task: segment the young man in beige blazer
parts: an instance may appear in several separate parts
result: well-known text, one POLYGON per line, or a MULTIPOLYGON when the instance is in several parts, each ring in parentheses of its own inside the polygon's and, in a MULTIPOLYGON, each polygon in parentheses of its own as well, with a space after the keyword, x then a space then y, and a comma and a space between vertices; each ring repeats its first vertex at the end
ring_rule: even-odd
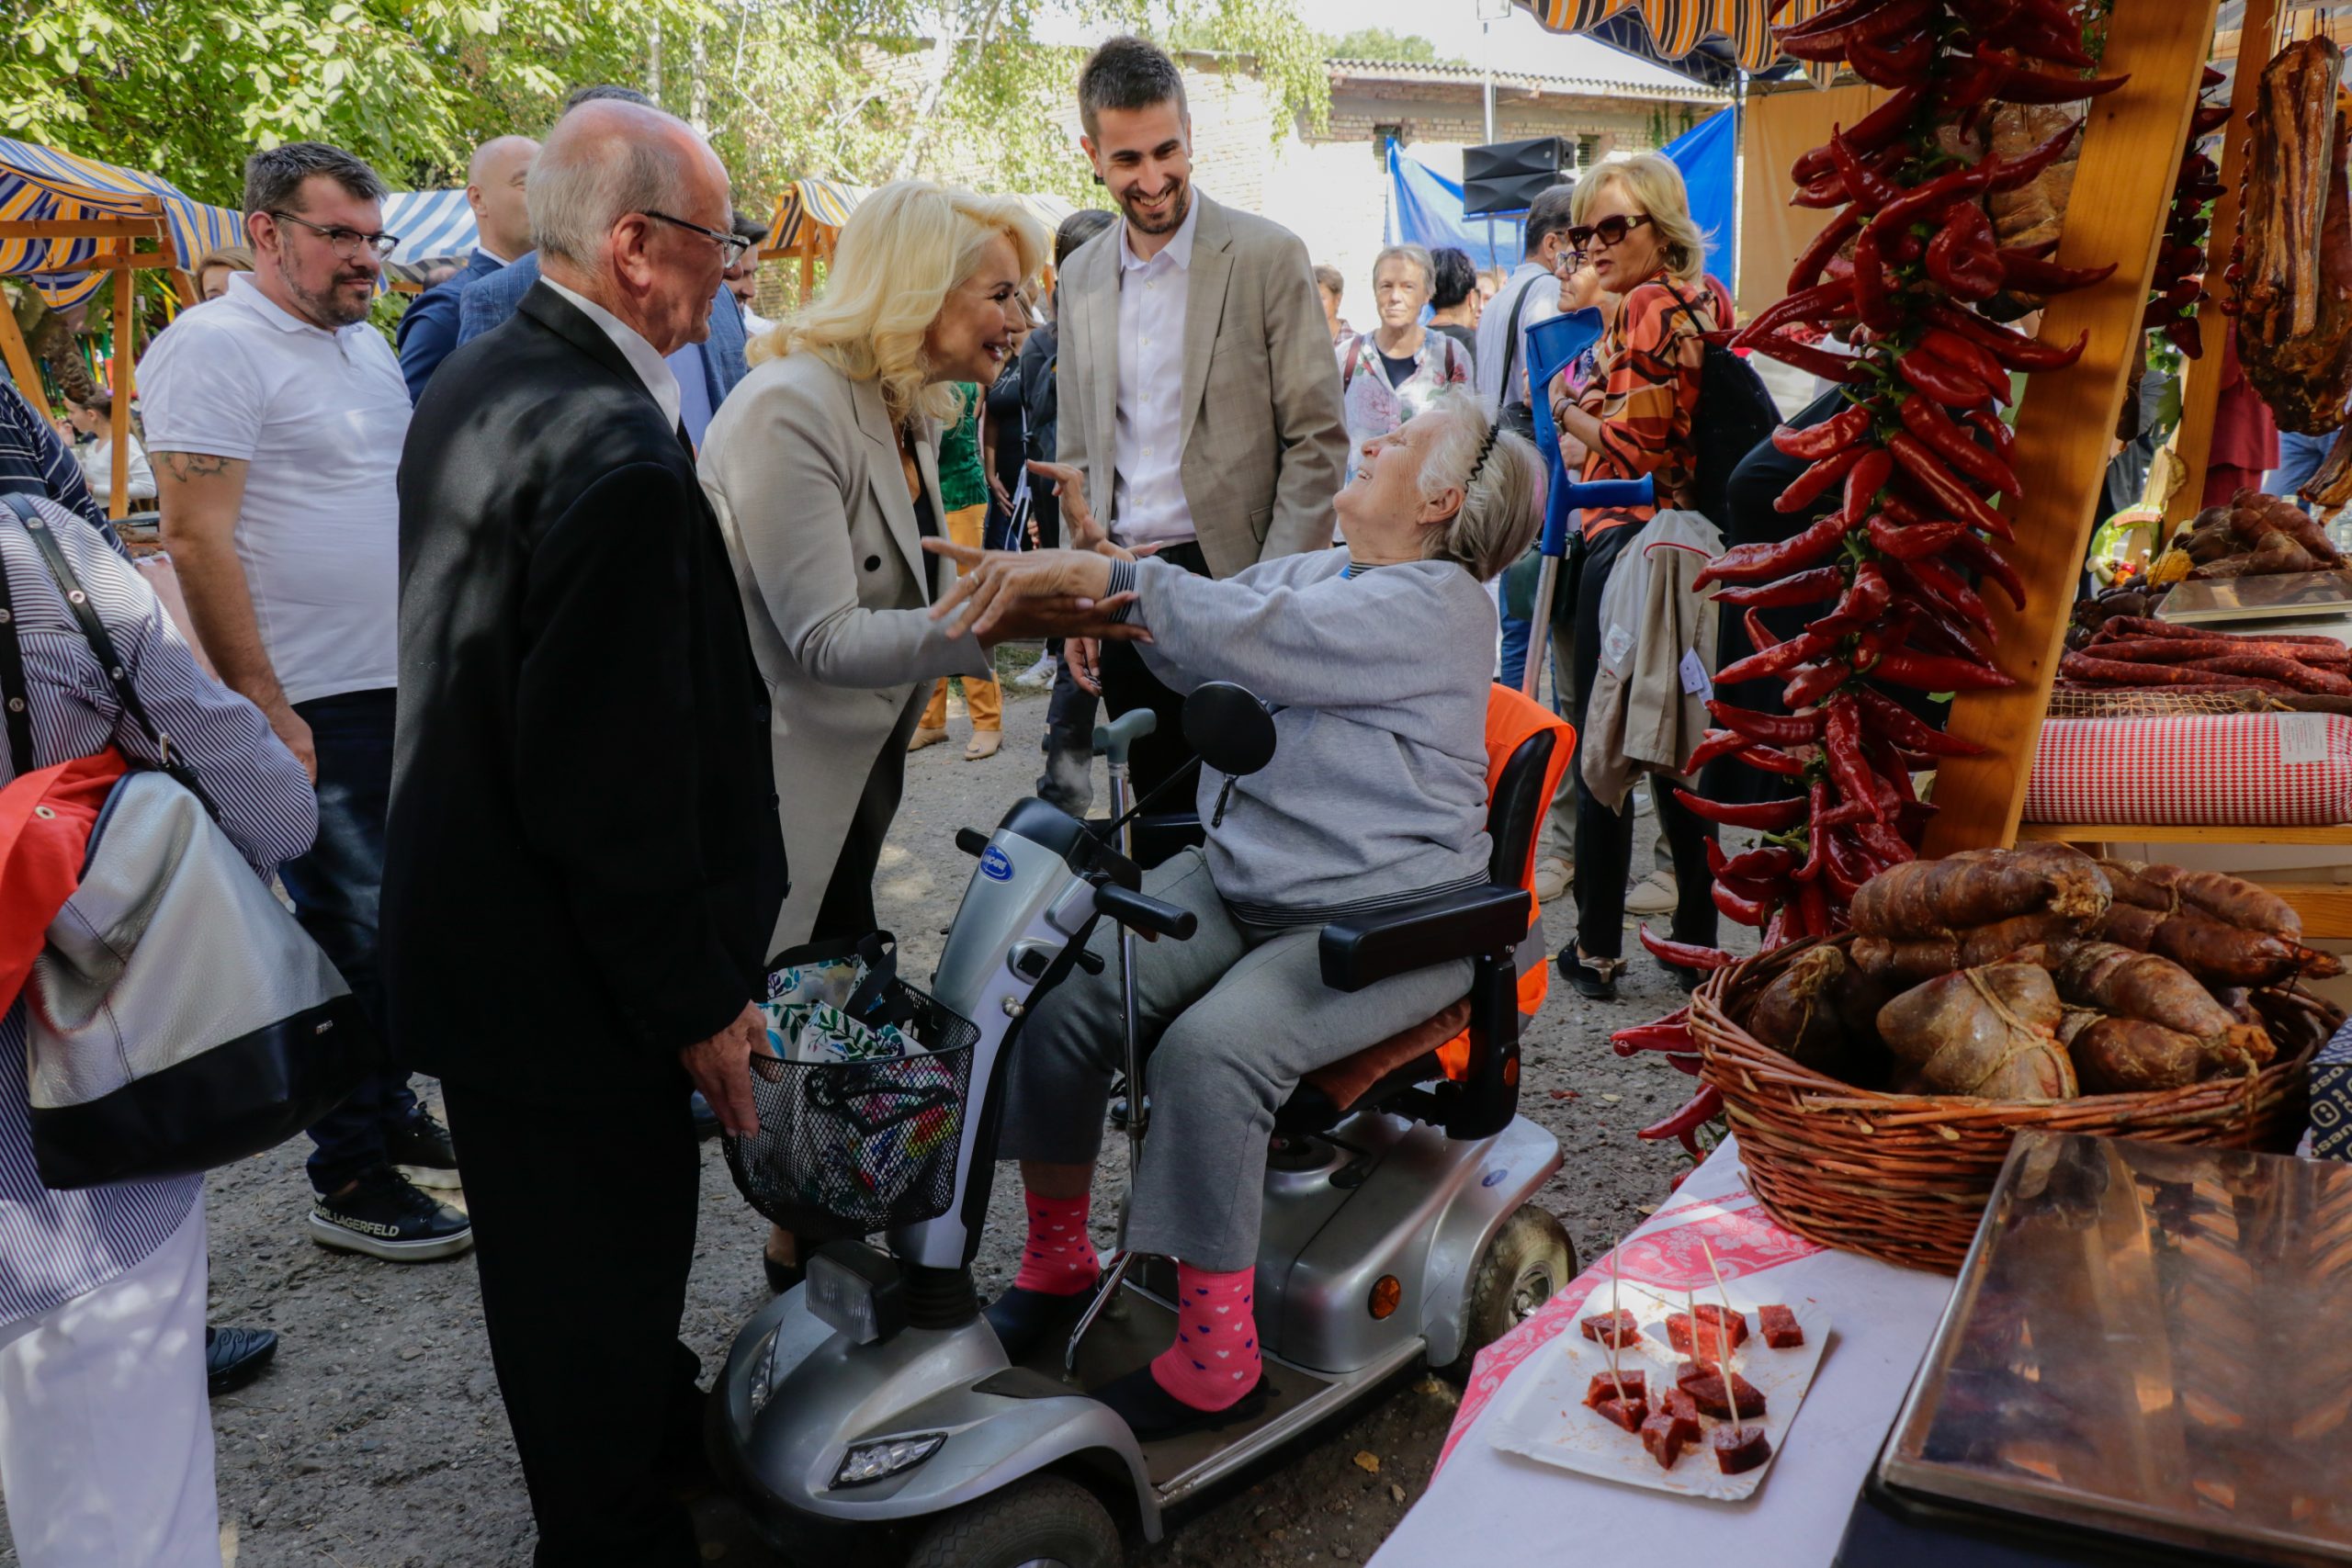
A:
MULTIPOLYGON (((1059 276, 1058 459, 1085 472, 1087 501, 1118 542, 1214 577, 1231 576, 1264 558, 1331 547, 1333 497, 1342 479, 1347 444, 1339 375, 1306 250, 1297 237, 1268 220, 1224 208, 1191 188, 1191 126, 1181 73, 1166 52, 1140 39, 1120 36, 1096 49, 1079 78, 1082 146, 1125 220, 1072 254, 1059 276)), ((1162 715, 1157 736, 1134 749, 1132 775, 1138 793, 1157 785, 1189 757, 1179 726, 1182 700, 1152 676, 1130 647, 1081 644, 1071 652, 1082 666, 1091 659, 1111 715, 1149 705, 1162 715)))

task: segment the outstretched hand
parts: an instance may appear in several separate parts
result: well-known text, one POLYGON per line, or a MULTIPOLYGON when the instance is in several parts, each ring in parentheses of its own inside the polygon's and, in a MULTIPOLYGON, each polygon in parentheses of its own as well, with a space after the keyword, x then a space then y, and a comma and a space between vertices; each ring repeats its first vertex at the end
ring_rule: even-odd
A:
POLYGON ((1113 618, 1135 595, 1108 595, 1112 557, 1081 550, 991 551, 935 538, 925 538, 923 548, 956 562, 960 575, 931 611, 932 618, 948 620, 947 636, 957 638, 967 634, 991 643, 1023 636, 1057 635, 1134 640, 1146 637, 1142 628, 1118 623, 1113 618))
POLYGON ((1073 466, 1043 460, 1030 460, 1026 466, 1033 474, 1052 482, 1058 503, 1065 547, 1074 551, 1091 551, 1124 559, 1134 559, 1140 554, 1151 554, 1149 546, 1139 551, 1130 551, 1111 541, 1106 531, 1094 517, 1086 500, 1083 472, 1073 466))

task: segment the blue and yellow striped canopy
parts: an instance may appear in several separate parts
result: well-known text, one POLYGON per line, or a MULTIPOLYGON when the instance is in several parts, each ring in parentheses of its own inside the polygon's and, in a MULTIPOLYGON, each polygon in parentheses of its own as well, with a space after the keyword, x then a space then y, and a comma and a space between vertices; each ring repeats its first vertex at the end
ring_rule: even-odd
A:
POLYGON ((818 229, 838 230, 872 187, 817 177, 807 177, 788 186, 777 199, 768 235, 760 253, 763 256, 797 253, 818 229))
MULTIPOLYGON (((243 242, 241 214, 195 201, 158 177, 28 142, 0 138, 0 221, 69 222, 96 219, 151 216, 160 211, 183 266, 209 249, 243 242)), ((76 238, 0 240, 0 276, 29 276, 51 306, 63 309, 89 298, 104 282, 104 273, 83 270, 106 246, 123 247, 123 242, 76 238)))
MULTIPOLYGON (((769 232, 760 253, 763 258, 799 254, 805 239, 817 229, 839 230, 873 187, 813 177, 797 182, 778 197, 769 232)), ((1054 195, 1023 194, 1015 198, 1050 232, 1074 210, 1068 202, 1054 195)))
MULTIPOLYGON (((1636 11, 1662 58, 1679 61, 1711 36, 1730 39, 1741 65, 1752 73, 1769 69, 1779 56, 1770 31, 1772 0, 1517 0, 1549 30, 1570 33, 1586 32, 1626 10, 1636 11)), ((1792 0, 1779 18, 1784 22, 1797 21, 1826 8, 1832 0, 1792 0)))

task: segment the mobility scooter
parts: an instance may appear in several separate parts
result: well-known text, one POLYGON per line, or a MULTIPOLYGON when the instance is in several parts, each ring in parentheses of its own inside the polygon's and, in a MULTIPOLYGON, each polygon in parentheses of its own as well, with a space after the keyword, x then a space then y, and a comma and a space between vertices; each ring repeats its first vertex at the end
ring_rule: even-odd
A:
MULTIPOLYGON (((1098 730, 1121 830, 1110 837, 1034 798, 1015 804, 991 835, 957 834, 978 863, 922 1002, 960 1045, 960 1125, 935 1122, 939 1181, 922 1219, 888 1228, 883 1247, 835 1241, 814 1253, 805 1283, 764 1307, 738 1333, 712 1401, 714 1461, 763 1534, 799 1562, 850 1533, 921 1568, 1116 1568, 1125 1530, 1160 1540, 1171 1512, 1375 1393, 1416 1362, 1459 1369, 1576 1274, 1575 1252, 1558 1222, 1532 1201, 1562 1162, 1555 1137, 1518 1115, 1521 950, 1544 962, 1523 882, 1548 795, 1547 773, 1568 731, 1546 714, 1490 777, 1491 885, 1324 929, 1319 951, 1325 983, 1344 991, 1430 963, 1473 958, 1467 1069, 1455 1078, 1419 1040, 1391 1041, 1307 1077, 1279 1112, 1266 1176, 1255 1307, 1271 1396, 1255 1418, 1147 1446, 1087 1391, 1140 1365, 1172 1339, 1172 1264, 1117 1256, 1072 1339, 1012 1365, 983 1316, 972 1273, 989 1201, 1008 1064, 1026 1014, 1074 964, 1099 965, 1089 935, 1108 917, 1130 962, 1136 932, 1181 941, 1193 917, 1139 893, 1126 787, 1126 750, 1154 719, 1145 709, 1098 730)), ((1274 725, 1262 705, 1238 687, 1210 683, 1189 699, 1183 729, 1205 765, 1232 776, 1262 768, 1274 750, 1274 725)), ((1148 1137, 1130 981, 1128 1136, 1148 1137)))

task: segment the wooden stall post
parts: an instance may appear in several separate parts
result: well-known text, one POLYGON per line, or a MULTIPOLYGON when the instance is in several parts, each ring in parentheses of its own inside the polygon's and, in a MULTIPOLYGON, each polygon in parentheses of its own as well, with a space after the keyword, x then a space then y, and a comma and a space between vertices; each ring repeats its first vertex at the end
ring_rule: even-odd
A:
POLYGON ((2214 297, 2199 310, 2211 331, 2203 357, 2184 366, 2181 416, 2175 450, 2182 464, 2183 479, 2166 504, 2165 537, 2199 509, 2210 465, 2214 424, 2222 379, 2223 337, 2235 332, 2234 320, 2221 314, 2222 273, 2239 231, 2241 192, 2248 141, 2247 119, 2258 98, 2260 74, 2276 51, 2279 0, 2245 0, 2230 99, 2230 118, 2223 128, 2220 178, 2222 189, 2215 200, 2207 250, 2208 289, 2214 297))
POLYGON ((134 394, 134 367, 136 356, 136 332, 133 270, 126 266, 115 269, 113 369, 110 414, 111 464, 108 516, 118 521, 129 512, 128 478, 130 404, 134 394))
POLYGON ((2088 330, 2088 349, 2072 367, 2030 377, 2018 422, 2014 468, 2026 499, 2012 511, 2017 536, 2011 558, 2024 582, 2028 606, 2017 613, 2001 595, 1991 595, 2001 666, 2018 684, 2004 691, 1962 694, 1951 706, 1950 732, 1987 747, 1983 756, 1944 761, 1934 791, 1938 811, 1920 851, 1927 857, 2010 842, 2017 829, 2072 604, 2075 600, 2132 357, 2143 352, 2142 317, 2199 79, 2214 28, 2218 0, 2128 5, 2112 11, 2101 72, 2130 75, 2124 87, 2091 101, 2075 185, 2078 197, 2069 209, 2058 259, 2071 266, 2116 260, 2119 269, 2097 287, 2058 296, 2044 312, 2041 338, 2066 344, 2088 330))
POLYGON ((0 293, 0 357, 4 357, 10 375, 23 397, 38 410, 46 410, 46 400, 37 367, 5 293, 0 293))

